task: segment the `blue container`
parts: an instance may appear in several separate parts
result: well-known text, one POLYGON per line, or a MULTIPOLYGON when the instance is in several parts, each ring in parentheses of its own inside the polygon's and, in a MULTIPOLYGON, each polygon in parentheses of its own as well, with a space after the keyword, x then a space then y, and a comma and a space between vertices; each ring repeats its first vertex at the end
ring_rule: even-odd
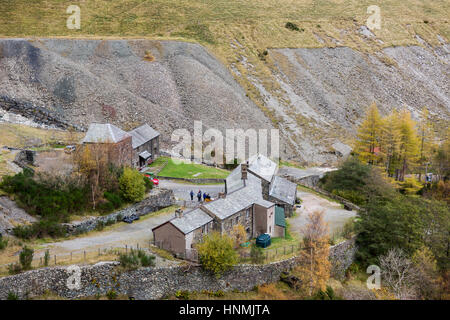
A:
POLYGON ((265 248, 271 245, 271 238, 269 234, 262 234, 256 238, 256 245, 260 247, 265 248))

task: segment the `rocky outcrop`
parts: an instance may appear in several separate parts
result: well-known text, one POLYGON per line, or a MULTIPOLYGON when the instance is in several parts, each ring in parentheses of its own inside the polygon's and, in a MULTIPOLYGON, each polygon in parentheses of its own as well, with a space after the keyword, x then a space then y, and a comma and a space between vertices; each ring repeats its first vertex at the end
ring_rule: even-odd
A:
POLYGON ((80 221, 69 223, 64 223, 63 226, 65 227, 68 234, 78 234, 94 230, 100 223, 104 225, 109 222, 115 223, 123 218, 133 215, 142 216, 147 214, 175 204, 176 203, 173 190, 154 188, 151 192, 145 199, 126 208, 104 216, 97 217, 93 217, 80 221))
POLYGON ((0 96, 0 108, 8 112, 19 115, 28 119, 35 123, 42 125, 45 127, 52 127, 65 129, 72 128, 78 130, 83 130, 82 128, 61 119, 57 116, 55 116, 52 110, 53 108, 48 109, 44 107, 36 105, 32 103, 18 99, 13 99, 7 96, 0 96))
MULTIPOLYGON (((139 299, 160 299, 179 290, 194 291, 216 291, 220 290, 227 291, 237 290, 242 291, 248 291, 259 285, 279 281, 283 272, 290 271, 296 264, 296 257, 263 265, 238 265, 218 279, 214 276, 202 270, 201 266, 182 266, 158 268, 142 268, 132 271, 119 272, 117 268, 118 262, 105 262, 90 266, 70 267, 56 267, 39 269, 8 277, 0 278, 0 299, 6 299, 8 293, 13 292, 22 299, 28 297, 41 295, 49 291, 66 298, 74 298, 106 294, 110 290, 139 299), (77 284, 77 275, 79 275, 79 287, 75 289, 73 285, 77 284)), ((330 258, 333 264, 333 274, 338 275, 345 271, 354 258, 354 241, 350 240, 330 248, 330 258)))
POLYGON ((21 224, 30 224, 37 221, 37 219, 30 215, 26 213, 26 211, 18 207, 14 201, 10 199, 6 196, 0 196, 0 234, 13 234, 13 229, 16 225, 21 224))

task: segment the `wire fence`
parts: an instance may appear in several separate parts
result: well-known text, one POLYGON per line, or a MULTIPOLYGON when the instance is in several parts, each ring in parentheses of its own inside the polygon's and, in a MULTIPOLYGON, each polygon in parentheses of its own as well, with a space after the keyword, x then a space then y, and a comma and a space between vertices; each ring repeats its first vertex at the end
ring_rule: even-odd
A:
MULTIPOLYGON (((120 254, 125 254, 134 250, 143 250, 150 251, 153 246, 153 241, 149 241, 132 243, 116 246, 101 247, 87 250, 80 250, 68 252, 56 252, 50 249, 46 250, 40 250, 37 254, 35 251, 31 265, 32 268, 38 268, 62 265, 81 264, 90 264, 102 261, 106 261, 117 260, 120 254)), ((20 265, 20 252, 17 252, 15 261, 6 264, 0 265, 0 275, 14 274, 14 265, 20 265)))
MULTIPOLYGON (((291 245, 286 245, 273 248, 266 248, 262 249, 262 258, 265 263, 275 261, 286 258, 293 257, 298 255, 301 248, 300 244, 289 244, 291 245)), ((247 250, 242 250, 239 252, 240 258, 240 263, 246 263, 251 262, 252 258, 251 253, 251 249, 247 250)))
MULTIPOLYGON (((144 250, 152 252, 155 247, 173 253, 177 258, 194 262, 199 262, 199 256, 196 249, 186 249, 178 251, 171 247, 171 243, 151 240, 148 241, 125 244, 118 246, 99 247, 95 249, 71 251, 72 252, 56 252, 49 249, 35 253, 31 265, 32 268, 38 268, 47 267, 76 264, 90 264, 102 261, 110 261, 117 260, 120 254, 125 254, 134 250, 144 250)), ((263 256, 262 257, 264 263, 267 263, 296 256, 301 248, 300 244, 292 244, 271 248, 266 248, 262 249, 263 256)), ((15 261, 6 264, 0 265, 0 275, 5 275, 14 274, 14 265, 20 265, 19 256, 19 252, 17 252, 15 261)), ((241 248, 238 250, 239 258, 239 263, 252 263, 251 248, 241 248)))

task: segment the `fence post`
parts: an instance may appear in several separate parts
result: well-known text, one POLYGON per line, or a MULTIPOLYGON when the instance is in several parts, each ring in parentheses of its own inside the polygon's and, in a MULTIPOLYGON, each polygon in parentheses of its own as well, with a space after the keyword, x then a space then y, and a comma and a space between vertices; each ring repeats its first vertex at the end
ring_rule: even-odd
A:
POLYGON ((125 245, 126 253, 127 255, 127 245, 125 245))
POLYGON ((98 256, 100 256, 100 247, 98 250, 98 256))
POLYGON ((84 261, 86 261, 86 251, 84 251, 84 261))
POLYGON ((56 255, 54 255, 54 260, 56 266, 56 255))
POLYGON ((70 254, 71 258, 70 258, 72 262, 72 251, 70 254))

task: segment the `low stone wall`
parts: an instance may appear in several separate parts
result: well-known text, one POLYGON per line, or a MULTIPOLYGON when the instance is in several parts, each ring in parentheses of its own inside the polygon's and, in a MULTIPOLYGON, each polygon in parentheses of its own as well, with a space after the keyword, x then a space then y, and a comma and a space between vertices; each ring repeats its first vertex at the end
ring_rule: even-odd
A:
POLYGON ((355 243, 356 237, 354 237, 347 241, 341 243, 334 246, 330 247, 329 258, 332 267, 331 270, 331 277, 340 280, 345 277, 345 272, 354 261, 355 255, 357 248, 355 243))
POLYGON ((289 174, 284 174, 281 176, 292 182, 298 184, 308 187, 313 188, 317 186, 319 182, 319 181, 323 175, 318 175, 320 174, 314 175, 309 175, 301 177, 297 177, 289 174))
POLYGON ((345 209, 350 210, 360 211, 361 209, 360 207, 347 200, 346 199, 329 192, 326 191, 317 187, 313 187, 310 189, 312 189, 318 193, 319 193, 337 201, 343 204, 345 208, 345 209))
POLYGON ((188 182, 198 184, 203 184, 216 183, 218 184, 225 183, 225 179, 209 178, 191 178, 179 178, 162 176, 158 175, 157 177, 158 179, 169 180, 175 180, 188 182))
MULTIPOLYGON (((291 270, 296 264, 296 257, 264 265, 238 265, 218 279, 202 270, 201 266, 182 266, 158 268, 142 268, 132 271, 119 272, 117 268, 119 262, 105 262, 89 266, 80 266, 80 288, 68 289, 77 277, 77 272, 69 267, 56 267, 39 269, 12 276, 0 278, 0 299, 6 299, 9 292, 13 292, 22 299, 29 297, 41 295, 49 291, 66 298, 75 298, 107 294, 109 290, 113 289, 118 293, 127 295, 136 299, 159 299, 174 293, 178 290, 199 291, 205 290, 216 291, 220 290, 227 291, 233 290, 246 291, 252 290, 255 286, 278 281, 282 272, 291 270)), ((354 251, 354 239, 329 248, 334 270, 336 264, 340 272, 353 261, 354 251)))
POLYGON ((172 190, 155 188, 151 192, 149 196, 143 200, 126 208, 104 216, 87 218, 88 219, 71 223, 67 223, 63 224, 68 234, 78 234, 94 230, 99 223, 105 223, 111 220, 115 222, 121 217, 124 218, 133 214, 140 216, 150 213, 175 204, 175 198, 172 190))
POLYGON ((323 195, 333 199, 343 204, 346 209, 351 210, 360 211, 361 209, 360 207, 345 199, 341 197, 326 191, 318 187, 318 184, 321 177, 318 175, 312 175, 301 178, 296 178, 288 175, 284 175, 283 177, 294 183, 307 187, 323 195))

